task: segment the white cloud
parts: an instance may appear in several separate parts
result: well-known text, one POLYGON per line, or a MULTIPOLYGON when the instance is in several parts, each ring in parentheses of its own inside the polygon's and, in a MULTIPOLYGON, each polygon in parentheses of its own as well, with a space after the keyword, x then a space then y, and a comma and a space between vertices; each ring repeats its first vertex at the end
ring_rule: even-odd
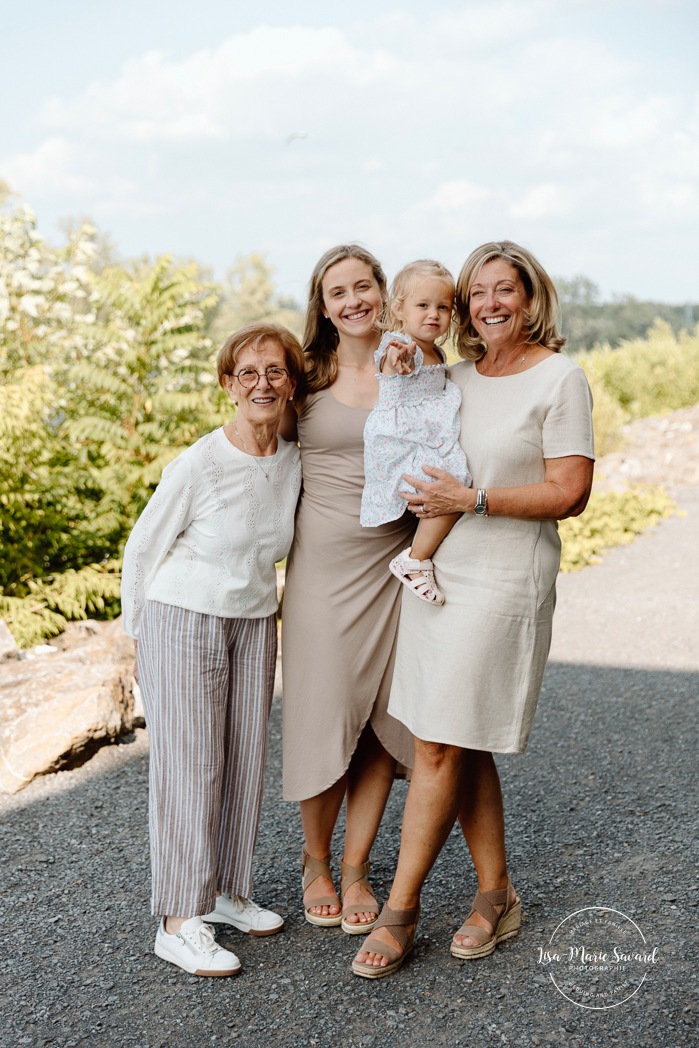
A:
MULTIPOLYGON (((235 254, 270 245, 305 282, 315 246, 355 237, 384 252, 396 264, 429 252, 454 266, 477 240, 507 237, 524 239, 535 251, 565 242, 573 273, 604 244, 613 258, 616 243, 632 228, 663 222, 663 235, 684 234, 683 220, 696 215, 699 172, 699 95, 677 79, 658 75, 659 65, 631 45, 599 30, 604 6, 625 7, 611 0, 497 0, 444 5, 439 0, 418 15, 413 7, 378 10, 361 23, 344 7, 341 22, 331 4, 324 11, 325 25, 261 25, 176 57, 163 50, 133 55, 113 77, 105 75, 70 94, 59 85, 41 111, 36 145, 11 148, 0 174, 36 205, 43 199, 107 218, 116 241, 125 227, 142 250, 197 254, 222 269, 235 254), (601 16, 581 30, 587 8, 601 16), (302 129, 308 137, 284 145, 289 135, 302 129)), ((289 23, 302 17, 290 7, 289 23)))
POLYGON ((398 236, 385 239, 399 243, 404 238, 409 238, 418 244, 421 238, 426 240, 437 235, 441 238, 463 238, 472 235, 475 224, 481 215, 490 213, 493 205, 493 194, 488 189, 467 180, 450 180, 440 183, 426 198, 407 204, 396 225, 398 236))
MULTIPOLYGON (((509 40, 521 41, 541 26, 554 5, 555 0, 495 0, 488 2, 464 3, 460 9, 443 14, 436 11, 428 31, 429 36, 440 41, 440 55, 456 55, 464 58, 463 47, 467 46, 473 54, 477 50, 497 48, 509 40)), ((415 19, 415 27, 419 33, 425 22, 415 19)))
POLYGON ((430 199, 426 203, 426 207, 441 211, 451 212, 464 209, 468 210, 488 197, 489 193, 487 189, 464 180, 456 180, 444 183, 440 185, 430 199))
POLYGON ((65 198, 73 206, 75 200, 84 201, 97 195, 103 199, 122 202, 136 192, 137 186, 134 180, 119 173, 110 171, 94 150, 63 137, 53 136, 40 143, 33 151, 13 154, 0 162, 0 172, 6 181, 26 198, 32 198, 34 194, 46 196, 51 199, 65 198))
POLYGON ((180 61, 170 61, 161 52, 151 52, 128 62, 115 82, 94 82, 72 102, 54 98, 45 107, 44 118, 51 127, 138 142, 212 141, 248 137, 284 139, 299 126, 305 126, 305 116, 330 111, 338 94, 360 92, 400 71, 400 59, 378 45, 355 47, 341 30, 333 28, 277 28, 262 26, 244 34, 234 35, 213 49, 199 51, 180 61))
POLYGON ((569 210, 569 195, 561 187, 551 183, 546 183, 532 187, 519 201, 509 206, 509 214, 516 219, 522 219, 533 221, 561 216, 569 210))
POLYGON ((627 91, 609 99, 604 111, 588 122, 588 135, 590 143, 617 149, 625 149, 633 145, 641 145, 652 142, 665 127, 673 126, 683 106, 681 98, 669 96, 652 96, 639 102, 627 91))
POLYGON ((1 165, 3 176, 10 184, 26 196, 36 191, 75 196, 90 191, 94 185, 94 179, 88 176, 81 168, 82 150, 65 137, 52 137, 45 140, 32 152, 18 153, 6 158, 1 165))
POLYGON ((699 217, 699 190, 696 183, 680 182, 663 183, 659 184, 642 178, 638 190, 638 198, 641 204, 657 217, 667 217, 673 215, 686 219, 699 217))

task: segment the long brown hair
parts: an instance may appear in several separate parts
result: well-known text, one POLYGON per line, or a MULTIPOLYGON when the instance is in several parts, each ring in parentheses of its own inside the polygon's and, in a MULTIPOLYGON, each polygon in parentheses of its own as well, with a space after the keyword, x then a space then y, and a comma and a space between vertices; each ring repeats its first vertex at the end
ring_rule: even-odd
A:
POLYGON ((336 246, 325 252, 318 261, 311 276, 303 339, 306 366, 304 392, 316 392, 330 386, 337 375, 337 360, 336 351, 339 339, 336 328, 323 313, 323 297, 322 282, 330 267, 349 258, 354 258, 368 265, 380 289, 382 299, 385 303, 387 295, 386 277, 378 260, 368 251, 359 244, 351 243, 336 246))
POLYGON ((533 345, 541 345, 558 353, 567 340, 558 331, 559 302, 555 286, 543 267, 531 252, 511 241, 485 243, 471 253, 462 267, 456 286, 456 305, 458 321, 457 334, 457 347, 461 357, 468 360, 480 360, 485 352, 485 347, 471 320, 469 299, 471 288, 483 265, 494 260, 503 259, 517 270, 530 303, 527 313, 528 332, 527 342, 533 345))

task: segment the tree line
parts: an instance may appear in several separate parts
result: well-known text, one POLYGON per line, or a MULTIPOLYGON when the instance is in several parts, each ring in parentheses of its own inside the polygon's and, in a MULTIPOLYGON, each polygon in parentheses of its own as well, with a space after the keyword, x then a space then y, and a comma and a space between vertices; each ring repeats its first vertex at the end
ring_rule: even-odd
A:
MULTIPOLYGON (((229 419, 230 405, 216 385, 214 361, 219 346, 232 330, 255 319, 274 320, 301 334, 303 317, 300 305, 277 294, 269 265, 259 254, 239 259, 220 286, 198 264, 177 262, 171 256, 115 262, 113 249, 88 221, 67 230, 65 243, 56 248, 41 237, 33 211, 25 204, 14 205, 0 193, 0 591, 0 614, 21 646, 61 632, 69 619, 118 614, 121 551, 133 524, 159 480, 164 465, 202 434, 229 419)), ((611 429, 630 416, 631 408, 617 397, 614 384, 624 383, 626 401, 632 401, 637 359, 631 368, 596 363, 595 378, 611 429)), ((669 326, 662 338, 678 343, 669 326)))
POLYGON ((665 321, 676 335, 683 330, 691 331, 699 320, 699 305, 688 303, 684 305, 672 305, 665 303, 640 300, 630 295, 624 295, 607 302, 601 301, 599 287, 587 277, 577 276, 569 280, 559 278, 555 281, 561 305, 562 330, 567 339, 567 350, 574 352, 592 349, 596 345, 607 345, 615 347, 626 341, 644 337, 657 320, 665 321))

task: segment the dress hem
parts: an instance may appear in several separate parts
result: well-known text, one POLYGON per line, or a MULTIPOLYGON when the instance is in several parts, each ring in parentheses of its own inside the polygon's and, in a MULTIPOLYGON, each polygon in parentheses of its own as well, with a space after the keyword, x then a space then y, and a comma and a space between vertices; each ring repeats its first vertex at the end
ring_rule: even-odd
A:
POLYGON ((318 790, 303 796, 290 796, 286 790, 282 788, 282 800, 286 802, 297 803, 317 797, 329 789, 348 772, 353 757, 357 750, 361 736, 368 724, 370 725, 378 741, 385 751, 396 761, 398 766, 407 770, 403 773, 394 773, 394 779, 406 779, 412 770, 413 764, 405 761, 401 756, 394 753, 393 749, 389 747, 371 722, 373 707, 357 735, 354 747, 344 767, 336 777, 318 790))
POLYGON ((465 750, 476 750, 482 752, 509 754, 523 754, 527 748, 529 740, 528 738, 521 747, 515 746, 511 744, 506 746, 501 744, 497 745, 488 745, 473 743, 465 743, 442 737, 427 736, 417 733, 413 729, 406 721, 401 720, 394 714, 390 714, 397 720, 404 725, 414 738, 420 741, 443 745, 453 746, 465 750))

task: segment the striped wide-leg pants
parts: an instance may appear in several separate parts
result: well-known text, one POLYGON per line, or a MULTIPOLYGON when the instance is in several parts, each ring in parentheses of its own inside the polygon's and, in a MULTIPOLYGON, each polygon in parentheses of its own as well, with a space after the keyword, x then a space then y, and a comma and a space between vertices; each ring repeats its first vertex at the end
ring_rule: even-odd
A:
POLYGON ((214 909, 217 893, 252 896, 252 864, 262 801, 268 722, 273 692, 277 639, 275 614, 261 619, 228 619, 194 612, 154 601, 147 601, 141 624, 138 647, 139 676, 150 743, 150 784, 149 813, 152 877, 152 913, 187 917, 207 914, 214 909))

